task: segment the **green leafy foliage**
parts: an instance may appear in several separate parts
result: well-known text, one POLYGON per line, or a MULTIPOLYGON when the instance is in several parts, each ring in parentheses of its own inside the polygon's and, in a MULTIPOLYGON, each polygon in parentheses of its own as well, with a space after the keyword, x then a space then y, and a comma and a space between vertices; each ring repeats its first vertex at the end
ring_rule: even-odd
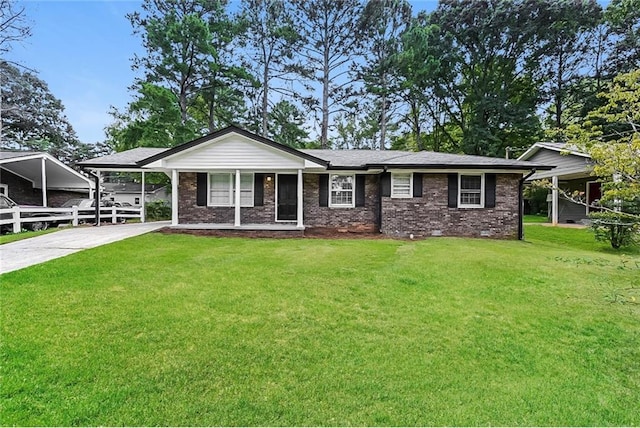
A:
POLYGON ((80 142, 72 126, 65 115, 63 103, 51 93, 47 84, 31 71, 23 71, 6 61, 0 60, 0 90, 2 101, 0 113, 1 129, 0 148, 47 152, 65 163, 73 165, 75 162, 95 156, 104 151, 104 146, 80 142))
POLYGON ((600 241, 609 242, 614 249, 636 245, 640 242, 640 220, 638 217, 629 215, 621 212, 598 212, 594 213, 590 213, 589 217, 592 221, 591 227, 594 233, 596 240, 600 241))

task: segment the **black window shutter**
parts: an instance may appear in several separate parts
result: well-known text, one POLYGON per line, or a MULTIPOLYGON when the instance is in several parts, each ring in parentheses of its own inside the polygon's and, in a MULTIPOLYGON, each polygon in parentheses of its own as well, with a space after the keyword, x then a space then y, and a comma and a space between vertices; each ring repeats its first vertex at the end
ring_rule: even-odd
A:
POLYGON ((386 197, 387 197, 391 196, 391 174, 387 172, 381 173, 380 188, 381 196, 386 197))
POLYGON ((197 193, 196 198, 196 202, 197 206, 207 206, 207 197, 208 177, 208 173, 197 173, 196 191, 197 193))
POLYGON ((264 174, 254 174, 254 206, 264 206, 264 174))
POLYGON ((496 174, 485 174, 485 208, 495 208, 496 190, 496 174))
POLYGON ((355 200, 355 207, 361 207, 365 206, 365 184, 366 176, 359 173, 356 177, 356 182, 355 193, 356 191, 355 200))
POLYGON ((329 175, 321 174, 319 177, 319 206, 324 207, 328 207, 329 189, 329 175))
POLYGON ((448 208, 457 208, 458 192, 458 174, 448 174, 448 208))
POLYGON ((413 176, 413 197, 422 197, 423 195, 423 174, 421 173, 414 173, 413 176))

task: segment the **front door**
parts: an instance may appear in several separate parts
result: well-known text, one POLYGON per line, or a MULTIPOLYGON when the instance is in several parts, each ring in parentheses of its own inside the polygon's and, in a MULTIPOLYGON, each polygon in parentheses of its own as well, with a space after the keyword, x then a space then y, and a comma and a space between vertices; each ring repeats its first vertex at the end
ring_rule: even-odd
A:
POLYGON ((297 185, 298 177, 294 174, 279 174, 277 177, 277 212, 276 221, 297 221, 297 185))

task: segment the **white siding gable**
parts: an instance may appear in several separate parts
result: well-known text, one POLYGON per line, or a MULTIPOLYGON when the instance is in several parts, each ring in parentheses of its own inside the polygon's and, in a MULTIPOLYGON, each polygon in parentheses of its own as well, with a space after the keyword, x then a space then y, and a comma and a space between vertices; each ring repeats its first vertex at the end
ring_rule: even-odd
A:
POLYGON ((559 152, 546 149, 541 149, 527 160, 536 163, 548 164, 557 167, 548 171, 541 171, 533 175, 529 180, 534 180, 558 176, 581 175, 588 176, 592 168, 590 158, 582 156, 578 156, 571 154, 564 154, 559 152))
POLYGON ((232 170, 236 169, 247 170, 267 170, 304 168, 305 164, 304 159, 240 135, 232 133, 219 139, 203 143, 191 149, 178 153, 163 160, 162 166, 169 169, 198 170, 232 170))

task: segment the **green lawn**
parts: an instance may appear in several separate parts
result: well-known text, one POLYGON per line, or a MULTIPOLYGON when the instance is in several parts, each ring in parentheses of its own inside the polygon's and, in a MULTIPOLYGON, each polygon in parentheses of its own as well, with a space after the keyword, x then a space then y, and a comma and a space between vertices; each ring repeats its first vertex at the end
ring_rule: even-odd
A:
POLYGON ((18 233, 11 233, 3 235, 0 235, 0 245, 21 240, 31 238, 37 236, 54 232, 61 230, 58 228, 52 228, 47 230, 35 231, 26 231, 18 233))
POLYGON ((588 231, 531 225, 526 228, 527 242, 437 238, 422 241, 210 238, 181 235, 148 234, 1 276, 1 425, 613 425, 640 425, 640 253, 621 255, 594 241, 588 231))
POLYGON ((547 215, 533 215, 529 214, 531 215, 524 215, 523 219, 524 223, 548 223, 549 221, 547 215))

